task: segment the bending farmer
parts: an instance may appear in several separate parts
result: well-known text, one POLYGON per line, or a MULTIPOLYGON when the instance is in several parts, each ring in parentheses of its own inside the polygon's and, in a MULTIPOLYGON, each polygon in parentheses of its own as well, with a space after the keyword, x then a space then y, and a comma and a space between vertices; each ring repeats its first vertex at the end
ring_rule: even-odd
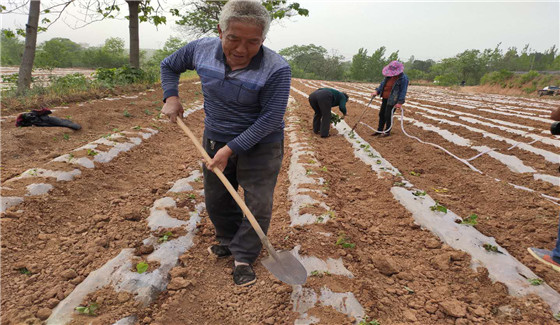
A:
POLYGON ((392 117, 395 109, 401 107, 404 103, 409 81, 408 78, 404 72, 404 65, 398 61, 393 61, 383 68, 382 73, 385 77, 378 88, 374 91, 373 96, 381 95, 382 102, 379 114, 379 122, 377 131, 371 134, 375 136, 379 135, 388 136, 390 135, 392 124, 392 117))
POLYGON ((343 115, 343 119, 347 115, 346 103, 350 97, 347 94, 331 88, 320 88, 309 95, 309 102, 315 113, 313 120, 313 132, 320 135, 323 138, 328 137, 331 123, 331 107, 338 106, 343 115))
POLYGON ((266 8, 257 1, 235 0, 227 2, 220 13, 218 29, 219 38, 202 38, 188 44, 162 61, 161 66, 161 77, 165 103, 162 110, 175 123, 177 116, 182 116, 183 110, 179 97, 178 87, 180 74, 187 70, 196 70, 201 80, 204 98, 205 124, 203 139, 203 146, 213 160, 203 168, 206 209, 215 228, 216 238, 219 244, 209 247, 209 251, 218 257, 234 256, 234 266, 233 279, 236 285, 245 286, 255 283, 256 279, 252 266, 261 251, 262 245, 256 233, 241 210, 220 180, 211 170, 216 167, 222 170, 235 189, 242 186, 246 203, 266 234, 271 218, 274 191, 283 156, 284 116, 290 92, 291 72, 289 65, 281 56, 262 45, 270 25, 270 16, 266 8))

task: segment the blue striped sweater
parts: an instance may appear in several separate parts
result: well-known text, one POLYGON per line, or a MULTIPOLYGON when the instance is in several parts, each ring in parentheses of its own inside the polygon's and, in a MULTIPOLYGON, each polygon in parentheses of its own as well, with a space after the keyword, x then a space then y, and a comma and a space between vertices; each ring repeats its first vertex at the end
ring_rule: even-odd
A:
POLYGON ((171 96, 178 96, 178 86, 180 74, 187 70, 196 70, 201 80, 204 99, 205 123, 205 136, 209 139, 225 143, 236 153, 245 152, 258 143, 280 142, 284 136, 284 123, 283 119, 289 97, 291 78, 290 66, 280 55, 263 46, 247 67, 233 71, 227 66, 219 38, 202 38, 186 45, 161 62, 161 79, 164 92, 164 100, 171 96))

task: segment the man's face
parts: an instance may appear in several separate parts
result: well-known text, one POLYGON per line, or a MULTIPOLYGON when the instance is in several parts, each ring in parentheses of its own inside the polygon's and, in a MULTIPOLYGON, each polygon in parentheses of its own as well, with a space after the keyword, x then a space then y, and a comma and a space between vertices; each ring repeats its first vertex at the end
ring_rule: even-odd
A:
POLYGON ((222 48, 228 64, 232 70, 240 69, 246 67, 254 56, 259 52, 260 48, 264 41, 262 34, 262 28, 256 25, 252 24, 235 21, 231 21, 228 26, 228 30, 224 31, 218 25, 219 36, 222 43, 222 48))

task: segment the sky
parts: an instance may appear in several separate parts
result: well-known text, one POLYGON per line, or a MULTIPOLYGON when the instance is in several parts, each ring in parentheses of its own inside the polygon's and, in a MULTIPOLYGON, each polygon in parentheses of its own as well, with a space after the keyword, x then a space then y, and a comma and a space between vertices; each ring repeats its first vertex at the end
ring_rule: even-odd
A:
MULTIPOLYGON (((386 56, 395 51, 399 51, 399 57, 405 61, 411 56, 423 60, 429 59, 438 60, 456 55, 468 49, 478 49, 495 48, 499 42, 503 51, 510 47, 521 49, 528 43, 533 51, 543 52, 554 45, 558 48, 560 44, 560 1, 449 1, 345 1, 289 0, 289 2, 298 2, 310 12, 308 17, 295 17, 273 23, 264 45, 276 51, 290 46, 314 44, 325 48, 331 53, 342 55, 348 60, 363 47, 370 54, 380 47, 386 46, 386 56)), ((38 43, 57 37, 67 38, 77 43, 86 43, 92 46, 102 45, 108 37, 121 37, 128 48, 128 20, 108 20, 91 24, 84 28, 74 29, 59 21, 46 32, 39 35, 38 43)), ((164 26, 155 27, 147 23, 140 23, 140 48, 160 49, 171 35, 191 40, 179 30, 168 14, 169 22, 164 26)), ((3 14, 2 19, 2 28, 23 28, 27 19, 27 15, 3 14)), ((181 2, 178 0, 167 0, 168 4, 181 2)), ((121 11, 126 12, 126 3, 121 11)))

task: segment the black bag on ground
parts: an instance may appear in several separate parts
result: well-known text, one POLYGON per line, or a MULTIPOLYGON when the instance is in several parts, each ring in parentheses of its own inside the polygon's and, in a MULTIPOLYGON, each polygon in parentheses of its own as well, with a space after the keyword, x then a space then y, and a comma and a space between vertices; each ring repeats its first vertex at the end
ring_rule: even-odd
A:
POLYGON ((16 126, 19 127, 37 126, 42 127, 66 127, 70 128, 74 130, 80 130, 82 126, 69 120, 56 117, 47 116, 53 112, 45 108, 44 108, 40 110, 34 110, 30 112, 18 115, 16 122, 16 126))

